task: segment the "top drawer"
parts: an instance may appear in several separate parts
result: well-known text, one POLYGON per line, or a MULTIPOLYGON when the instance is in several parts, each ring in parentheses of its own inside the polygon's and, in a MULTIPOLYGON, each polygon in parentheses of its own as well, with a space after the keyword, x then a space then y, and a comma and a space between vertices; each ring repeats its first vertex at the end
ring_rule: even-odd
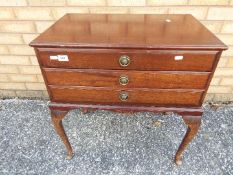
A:
POLYGON ((171 70, 194 71, 211 71, 215 60, 215 56, 217 53, 217 51, 177 51, 171 50, 167 51, 163 50, 153 50, 155 51, 147 50, 135 50, 105 49, 85 49, 45 48, 38 48, 37 51, 42 66, 45 67, 67 68, 90 69, 111 69, 146 70, 171 70))

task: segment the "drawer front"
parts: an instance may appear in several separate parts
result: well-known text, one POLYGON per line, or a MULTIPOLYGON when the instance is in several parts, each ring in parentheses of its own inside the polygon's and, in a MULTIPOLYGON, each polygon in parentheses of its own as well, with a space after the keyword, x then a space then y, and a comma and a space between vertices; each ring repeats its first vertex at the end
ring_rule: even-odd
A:
POLYGON ((108 88, 98 87, 100 88, 92 87, 74 87, 54 86, 50 85, 49 88, 52 95, 51 101, 54 102, 80 103, 97 103, 102 104, 100 103, 112 104, 121 103, 140 104, 163 105, 168 105, 172 106, 176 105, 185 106, 198 106, 203 92, 202 90, 180 90, 144 89, 120 89, 108 88))
POLYGON ((218 51, 168 51, 158 50, 154 51, 146 50, 139 50, 133 51, 125 50, 121 50, 113 49, 115 50, 93 49, 71 49, 49 48, 38 48, 38 55, 41 63, 43 67, 64 68, 70 68, 93 69, 113 69, 146 70, 173 70, 196 71, 211 71, 215 60, 215 56, 218 51), (66 55, 69 61, 64 61, 64 57, 60 59, 56 59, 61 56, 66 55))
POLYGON ((160 88, 165 89, 163 88, 170 89, 205 89, 210 72, 175 72, 169 71, 171 72, 163 71, 134 71, 114 70, 116 71, 109 70, 71 69, 64 69, 44 68, 43 70, 46 76, 48 84, 53 85, 59 85, 82 86, 110 87, 115 87, 120 88, 124 87, 129 88, 160 88))

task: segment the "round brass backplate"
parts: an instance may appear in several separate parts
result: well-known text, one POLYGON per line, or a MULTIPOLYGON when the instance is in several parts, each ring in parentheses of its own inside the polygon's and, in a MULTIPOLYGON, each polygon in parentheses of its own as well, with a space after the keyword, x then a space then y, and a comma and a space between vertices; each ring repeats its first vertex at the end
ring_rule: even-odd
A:
POLYGON ((127 92, 120 92, 119 99, 122 101, 127 101, 129 96, 127 92))
POLYGON ((120 75, 119 82, 121 85, 127 85, 129 82, 129 80, 127 76, 123 75, 121 77, 120 75))
POLYGON ((119 59, 119 64, 123 67, 125 67, 129 65, 130 63, 130 57, 126 55, 122 55, 119 59))

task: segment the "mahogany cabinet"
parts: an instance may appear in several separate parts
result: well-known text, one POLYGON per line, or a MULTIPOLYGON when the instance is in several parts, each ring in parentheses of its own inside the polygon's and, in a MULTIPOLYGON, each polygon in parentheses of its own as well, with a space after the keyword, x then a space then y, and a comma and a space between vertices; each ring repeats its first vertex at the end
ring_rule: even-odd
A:
POLYGON ((181 164, 181 155, 187 145, 196 134, 201 123, 202 111, 201 107, 221 54, 227 47, 198 21, 191 15, 156 15, 90 14, 67 14, 58 21, 29 44, 36 49, 35 50, 51 101, 49 105, 53 123, 57 132, 60 136, 66 147, 68 154, 68 159, 72 158, 74 153, 65 132, 62 124, 62 120, 69 110, 78 108, 89 109, 102 109, 120 112, 145 111, 158 112, 175 112, 181 115, 188 127, 187 132, 175 155, 175 161, 177 165, 181 164))

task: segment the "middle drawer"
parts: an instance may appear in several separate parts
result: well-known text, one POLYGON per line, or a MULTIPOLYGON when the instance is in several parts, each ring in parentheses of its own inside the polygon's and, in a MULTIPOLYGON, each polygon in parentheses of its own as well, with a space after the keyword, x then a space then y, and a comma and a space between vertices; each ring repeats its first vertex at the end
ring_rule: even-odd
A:
POLYGON ((83 86, 108 87, 117 87, 140 88, 149 88, 172 89, 205 89, 210 73, 208 72, 191 72, 169 71, 141 71, 107 70, 85 69, 65 69, 47 68, 43 68, 43 71, 49 85, 60 85, 83 86))

